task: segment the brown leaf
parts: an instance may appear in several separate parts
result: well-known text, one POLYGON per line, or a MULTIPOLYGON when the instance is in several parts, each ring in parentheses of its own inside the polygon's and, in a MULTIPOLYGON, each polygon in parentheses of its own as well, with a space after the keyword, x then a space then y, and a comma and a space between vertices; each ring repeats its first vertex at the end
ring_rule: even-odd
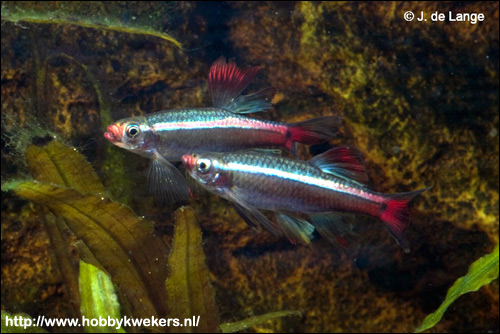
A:
POLYGON ((105 188, 90 164, 86 161, 85 157, 72 148, 56 140, 53 140, 43 147, 31 145, 26 149, 26 159, 31 173, 34 179, 38 181, 56 184, 71 188, 83 194, 105 194, 105 188))
POLYGON ((68 226, 77 237, 81 239, 106 271, 110 274, 113 280, 130 303, 133 315, 142 318, 165 315, 165 291, 163 283, 166 276, 166 260, 167 248, 160 238, 155 237, 149 224, 135 216, 133 212, 125 206, 95 195, 84 195, 74 190, 44 183, 32 182, 15 183, 11 188, 17 195, 47 207, 56 215, 64 218, 68 226))
POLYGON ((169 317, 175 317, 180 319, 191 318, 199 316, 199 326, 190 326, 176 327, 175 331, 190 333, 201 333, 220 332, 218 310, 215 301, 215 293, 210 281, 210 273, 205 264, 205 255, 202 248, 201 231, 196 221, 193 209, 186 207, 181 207, 176 212, 176 223, 173 247, 169 261, 170 275, 166 283, 169 317))

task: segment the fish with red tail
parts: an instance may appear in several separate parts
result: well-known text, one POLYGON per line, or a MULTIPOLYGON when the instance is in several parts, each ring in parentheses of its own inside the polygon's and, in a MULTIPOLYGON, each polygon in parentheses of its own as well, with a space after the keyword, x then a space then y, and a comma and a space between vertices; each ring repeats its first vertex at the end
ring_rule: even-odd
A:
POLYGON ((250 151, 222 153, 196 153, 183 155, 183 163, 193 178, 210 191, 230 201, 244 220, 252 226, 262 225, 276 236, 284 235, 293 243, 309 244, 314 230, 331 242, 340 243, 353 233, 345 223, 355 214, 367 215, 379 219, 404 249, 408 251, 403 235, 409 223, 408 214, 409 204, 413 198, 427 189, 389 195, 373 191, 364 186, 367 176, 360 152, 352 148, 344 147, 335 147, 307 161, 301 161, 275 155, 250 151), (269 220, 259 209, 274 211, 276 218, 276 223, 269 220), (308 220, 298 216, 298 213, 308 215, 308 220))
POLYGON ((149 172, 149 181, 151 190, 159 194, 166 201, 171 203, 188 198, 188 187, 183 176, 171 162, 180 161, 183 155, 190 152, 222 152, 253 148, 265 147, 286 148, 295 154, 296 142, 310 145, 322 143, 337 133, 341 122, 340 118, 335 116, 327 116, 289 124, 255 119, 244 116, 243 114, 264 111, 271 107, 271 101, 275 91, 271 87, 252 94, 241 95, 260 69, 256 67, 241 71, 232 61, 227 62, 222 56, 211 67, 208 78, 209 90, 213 100, 213 107, 205 108, 191 108, 163 111, 120 120, 108 126, 104 136, 113 144, 153 160, 149 172))

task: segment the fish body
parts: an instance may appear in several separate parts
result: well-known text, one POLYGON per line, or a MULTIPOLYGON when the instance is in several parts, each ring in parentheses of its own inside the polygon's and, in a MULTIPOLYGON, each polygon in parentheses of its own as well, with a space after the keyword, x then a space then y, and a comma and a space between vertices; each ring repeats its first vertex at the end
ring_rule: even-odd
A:
POLYGON ((185 109, 171 110, 153 113, 145 116, 135 117, 121 120, 109 126, 106 138, 118 146, 147 157, 152 157, 154 150, 170 161, 180 161, 184 154, 195 150, 199 152, 219 152, 240 150, 248 148, 261 147, 281 147, 293 150, 293 145, 297 142, 318 143, 328 139, 334 129, 338 129, 338 117, 323 117, 304 122, 290 124, 254 119, 219 108, 201 108, 197 109, 185 109), (321 138, 308 139, 301 131, 305 132, 304 126, 312 123, 317 128, 321 127, 325 133, 321 138))
POLYGON ((321 117, 291 124, 254 119, 243 115, 247 113, 263 111, 271 107, 270 101, 275 93, 271 87, 249 95, 240 95, 253 79, 258 71, 257 67, 242 71, 232 62, 227 63, 222 57, 212 65, 209 75, 209 86, 214 106, 209 108, 191 108, 161 111, 143 116, 122 119, 108 126, 105 138, 117 146, 152 159, 153 163, 150 172, 154 188, 164 191, 169 202, 173 202, 187 198, 187 185, 180 174, 170 162, 180 161, 184 154, 192 152, 222 152, 261 147, 283 147, 295 153, 296 143, 318 144, 327 140, 337 132, 341 122, 340 118, 333 116, 321 117), (185 189, 178 194, 175 189, 185 189))
POLYGON ((212 153, 199 153, 183 156, 183 162, 190 174, 208 190, 233 202, 242 216, 253 225, 262 224, 277 235, 285 234, 292 242, 308 243, 314 228, 331 241, 335 241, 337 235, 346 233, 347 229, 342 226, 342 216, 354 214, 363 214, 382 220, 387 228, 405 248, 402 237, 408 223, 408 205, 411 200, 425 189, 407 193, 389 195, 372 191, 362 184, 367 178, 360 153, 352 148, 336 147, 308 161, 301 161, 279 156, 254 152, 212 153), (257 212, 261 209, 274 211, 277 216, 277 225, 269 221, 257 212), (310 222, 291 214, 303 213, 309 215, 310 222))

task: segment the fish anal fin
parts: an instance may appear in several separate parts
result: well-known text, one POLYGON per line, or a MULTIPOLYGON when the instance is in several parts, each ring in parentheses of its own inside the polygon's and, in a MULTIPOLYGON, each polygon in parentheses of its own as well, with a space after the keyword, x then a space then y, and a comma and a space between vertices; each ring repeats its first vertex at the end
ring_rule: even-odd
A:
POLYGON ((358 236, 352 229, 353 214, 349 214, 334 212, 330 212, 324 213, 311 214, 310 217, 311 222, 321 236, 333 244, 337 245, 339 244, 345 247, 348 245, 348 240, 358 239, 358 236))

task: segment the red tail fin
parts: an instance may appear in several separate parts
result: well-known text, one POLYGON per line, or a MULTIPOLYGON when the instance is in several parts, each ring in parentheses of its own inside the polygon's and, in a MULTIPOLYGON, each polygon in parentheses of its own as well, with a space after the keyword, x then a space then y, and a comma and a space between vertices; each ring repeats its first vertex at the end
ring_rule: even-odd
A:
POLYGON ((408 246, 403 238, 406 229, 409 224, 409 203, 419 194, 429 189, 429 187, 416 191, 391 195, 388 195, 386 200, 381 209, 380 219, 384 222, 385 226, 406 252, 410 252, 408 246))
POLYGON ((297 142, 309 145, 314 145, 322 143, 334 136, 338 131, 341 124, 341 118, 334 116, 326 116, 307 120, 302 122, 292 123, 288 124, 288 135, 287 147, 292 147, 294 142, 297 142))

